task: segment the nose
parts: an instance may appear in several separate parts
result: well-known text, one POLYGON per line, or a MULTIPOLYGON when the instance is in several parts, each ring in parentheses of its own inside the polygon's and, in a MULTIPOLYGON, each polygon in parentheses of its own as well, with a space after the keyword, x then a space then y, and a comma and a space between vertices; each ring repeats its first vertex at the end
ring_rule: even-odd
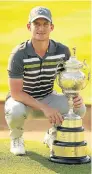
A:
POLYGON ((44 31, 44 25, 40 25, 39 27, 39 31, 44 31))

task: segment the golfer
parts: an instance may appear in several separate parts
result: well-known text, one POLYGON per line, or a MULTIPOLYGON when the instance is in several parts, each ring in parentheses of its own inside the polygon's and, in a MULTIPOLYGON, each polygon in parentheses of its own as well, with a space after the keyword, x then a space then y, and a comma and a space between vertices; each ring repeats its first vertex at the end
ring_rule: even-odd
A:
MULTIPOLYGON (((62 94, 60 95, 53 91, 53 87, 55 78, 56 69, 58 64, 60 60, 67 61, 70 56, 70 52, 68 47, 60 43, 50 39, 50 34, 54 29, 54 25, 52 20, 52 16, 50 10, 44 7, 35 7, 30 11, 27 27, 31 34, 31 38, 17 46, 11 53, 9 60, 8 67, 9 86, 10 90, 5 102, 5 118, 7 123, 10 130, 11 145, 10 146, 10 152, 16 155, 22 155, 26 153, 25 150, 23 136, 23 129, 24 123, 27 118, 29 114, 35 113, 39 113, 44 115, 48 120, 51 124, 51 128, 47 131, 44 139, 44 143, 46 143, 49 147, 52 142, 56 137, 56 126, 52 125, 58 125, 62 124, 63 120, 63 114, 67 113, 69 109, 67 98, 62 94)), ((86 113, 86 108, 84 104, 81 96, 77 95, 73 100, 74 108, 74 112, 82 116, 86 113)), ((58 67, 57 72, 65 70, 62 63, 58 67)), ((62 33, 62 28, 61 31, 62 33)))

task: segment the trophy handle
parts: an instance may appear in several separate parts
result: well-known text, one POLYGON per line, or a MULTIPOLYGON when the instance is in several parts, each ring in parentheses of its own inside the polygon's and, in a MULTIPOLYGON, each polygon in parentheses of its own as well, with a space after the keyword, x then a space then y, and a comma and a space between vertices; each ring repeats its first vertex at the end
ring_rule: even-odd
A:
POLYGON ((55 77, 56 81, 56 82, 59 86, 58 77, 59 73, 58 72, 58 68, 60 64, 63 64, 63 69, 65 64, 65 63, 63 59, 60 59, 56 67, 55 77))
POLYGON ((64 61, 62 60, 60 60, 57 65, 56 68, 55 76, 56 82, 59 86, 58 77, 58 68, 60 64, 63 64, 63 68, 64 66, 64 61))
POLYGON ((90 72, 88 64, 86 63, 86 59, 84 59, 83 64, 82 72, 86 75, 86 79, 87 81, 85 85, 82 89, 83 89, 87 86, 90 79, 90 72), (86 73, 86 69, 87 71, 87 76, 86 73))

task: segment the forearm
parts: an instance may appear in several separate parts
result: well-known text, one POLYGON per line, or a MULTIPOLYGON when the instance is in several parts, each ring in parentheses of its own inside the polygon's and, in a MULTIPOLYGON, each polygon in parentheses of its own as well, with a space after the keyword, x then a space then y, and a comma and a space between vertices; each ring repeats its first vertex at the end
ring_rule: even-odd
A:
POLYGON ((22 91, 21 92, 14 94, 16 93, 11 93, 12 98, 15 100, 25 104, 26 105, 31 107, 36 110, 40 110, 43 111, 44 105, 44 104, 40 102, 28 94, 22 91))

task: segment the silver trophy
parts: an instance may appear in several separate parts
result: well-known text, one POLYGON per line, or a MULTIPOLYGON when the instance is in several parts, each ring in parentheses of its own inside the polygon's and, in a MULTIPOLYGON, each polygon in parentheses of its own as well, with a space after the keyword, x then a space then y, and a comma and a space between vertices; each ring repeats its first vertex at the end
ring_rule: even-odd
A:
MULTIPOLYGON (((89 77, 90 73, 88 72, 87 76, 83 71, 86 69, 88 69, 88 67, 85 61, 83 62, 78 61, 75 54, 76 54, 76 48, 73 48, 74 55, 70 57, 70 58, 64 65, 65 70, 63 72, 59 72, 56 79, 59 86, 62 90, 65 96, 66 95, 67 96, 69 105, 69 112, 66 114, 62 116, 64 116, 64 120, 62 126, 58 126, 57 129, 57 139, 53 142, 52 149, 52 154, 50 157, 50 161, 56 162, 58 163, 73 164, 86 163, 90 162, 90 158, 87 154, 87 143, 84 139, 84 128, 82 125, 82 119, 80 115, 76 115, 73 110, 73 97, 83 89, 85 88, 89 80, 89 77)), ((57 67, 57 70, 60 63, 62 62, 60 62, 57 67)))

